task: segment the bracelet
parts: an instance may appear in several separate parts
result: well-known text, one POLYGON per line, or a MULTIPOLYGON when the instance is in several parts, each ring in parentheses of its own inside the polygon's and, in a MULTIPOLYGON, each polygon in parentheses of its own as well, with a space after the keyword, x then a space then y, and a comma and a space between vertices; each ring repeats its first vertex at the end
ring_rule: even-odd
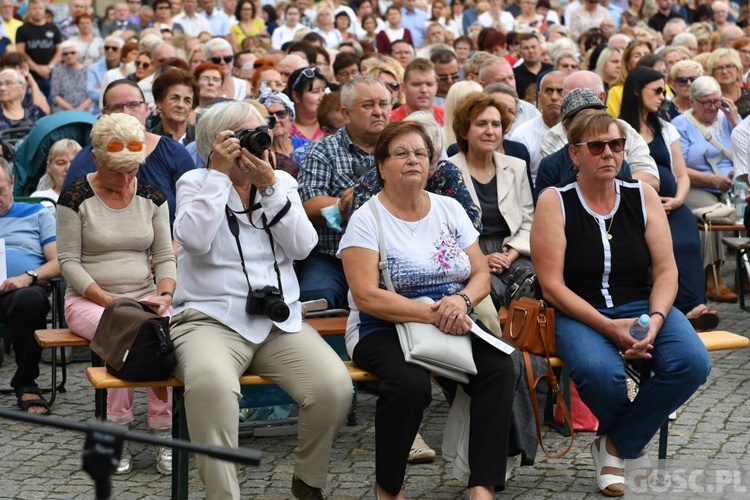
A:
POLYGON ((467 308, 467 314, 471 312, 472 308, 472 302, 469 296, 462 292, 457 292, 459 293, 453 294, 460 297, 465 301, 467 308))
POLYGON ((649 317, 656 315, 661 317, 663 322, 667 321, 666 320, 666 315, 659 311, 649 312, 649 317))
POLYGON ((160 296, 168 296, 172 299, 174 299, 174 295, 173 293, 168 291, 165 291, 160 293, 160 296))

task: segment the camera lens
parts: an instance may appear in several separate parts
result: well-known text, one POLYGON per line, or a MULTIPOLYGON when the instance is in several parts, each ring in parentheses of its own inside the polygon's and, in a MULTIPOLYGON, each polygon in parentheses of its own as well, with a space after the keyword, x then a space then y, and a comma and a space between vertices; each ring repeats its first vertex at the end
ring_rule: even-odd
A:
POLYGON ((286 321, 289 317, 290 311, 287 305, 283 301, 279 300, 273 303, 269 303, 267 308, 267 312, 270 319, 276 322, 281 322, 286 321))
POLYGON ((248 130, 239 137, 241 147, 246 149, 256 156, 260 156, 262 153, 270 148, 272 144, 272 138, 268 133, 257 130, 248 130))

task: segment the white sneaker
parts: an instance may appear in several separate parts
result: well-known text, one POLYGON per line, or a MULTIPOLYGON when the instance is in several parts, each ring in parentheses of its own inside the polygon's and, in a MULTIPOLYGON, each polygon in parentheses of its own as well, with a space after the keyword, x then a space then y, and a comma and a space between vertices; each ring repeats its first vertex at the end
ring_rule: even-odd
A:
POLYGON ((129 442, 127 440, 123 441, 123 442, 120 460, 115 470, 114 475, 120 475, 129 474, 132 469, 132 456, 129 449, 129 442))
POLYGON ((436 455, 435 451, 426 444, 422 437, 418 432, 413 443, 408 457, 407 462, 412 464, 419 463, 427 463, 433 461, 436 455))

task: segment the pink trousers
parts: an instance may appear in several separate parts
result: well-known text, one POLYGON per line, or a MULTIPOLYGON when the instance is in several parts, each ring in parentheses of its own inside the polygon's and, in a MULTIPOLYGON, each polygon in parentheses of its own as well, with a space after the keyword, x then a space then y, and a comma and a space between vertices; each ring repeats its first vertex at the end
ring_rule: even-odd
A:
MULTIPOLYGON (((99 322, 104 310, 102 306, 82 296, 68 296, 65 302, 65 317, 69 328, 76 334, 89 340, 93 339, 99 322)), ((133 405, 134 389, 108 389, 107 420, 119 425, 126 425, 134 420, 133 405)), ((172 428, 172 390, 168 388, 168 400, 165 402, 159 399, 152 389, 147 389, 148 427, 155 430, 164 430, 172 428)), ((164 316, 171 316, 172 312, 170 308, 164 316)), ((138 300, 148 299, 154 295, 150 295, 138 300)))

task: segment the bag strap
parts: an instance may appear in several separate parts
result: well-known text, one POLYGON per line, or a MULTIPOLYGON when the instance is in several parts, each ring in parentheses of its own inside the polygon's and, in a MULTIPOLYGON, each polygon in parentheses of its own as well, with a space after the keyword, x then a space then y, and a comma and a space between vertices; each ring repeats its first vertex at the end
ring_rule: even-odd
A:
POLYGON ((367 201, 367 203, 374 216, 376 223, 378 235, 379 259, 379 263, 378 265, 383 277, 387 290, 396 293, 392 283, 387 263, 387 252, 383 234, 381 221, 378 208, 375 206, 374 197, 367 201))
POLYGON ((535 421, 539 442, 542 449, 546 456, 550 458, 562 458, 567 454, 573 445, 575 434, 570 413, 566 404, 562 393, 548 357, 546 359, 548 370, 547 374, 534 378, 530 355, 527 351, 522 351, 529 388, 530 397, 534 413, 535 421), (550 454, 546 449, 543 441, 542 428, 542 419, 536 392, 539 384, 543 379, 547 379, 549 385, 556 397, 557 403, 562 410, 564 418, 570 433, 570 442, 567 448, 563 452, 556 454, 550 454))
MULTIPOLYGON (((718 149, 730 162, 734 162, 733 154, 729 151, 707 131, 705 127, 697 121, 691 110, 683 114, 694 124, 694 125, 704 138, 718 149)), ((708 162, 715 174, 719 174, 715 166, 709 162, 708 162)))

